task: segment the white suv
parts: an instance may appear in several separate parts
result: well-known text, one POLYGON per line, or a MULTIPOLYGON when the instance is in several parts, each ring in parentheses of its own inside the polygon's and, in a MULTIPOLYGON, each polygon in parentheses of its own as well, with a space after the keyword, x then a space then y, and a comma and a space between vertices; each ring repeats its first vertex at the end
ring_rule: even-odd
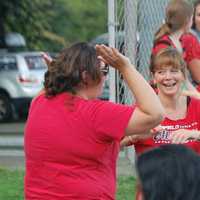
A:
POLYGON ((47 68, 47 66, 42 57, 41 52, 34 52, 12 53, 2 52, 0 55, 0 122, 7 121, 11 119, 15 115, 19 116, 23 114, 27 113, 29 105, 33 97, 42 89, 43 85, 44 74, 47 68))

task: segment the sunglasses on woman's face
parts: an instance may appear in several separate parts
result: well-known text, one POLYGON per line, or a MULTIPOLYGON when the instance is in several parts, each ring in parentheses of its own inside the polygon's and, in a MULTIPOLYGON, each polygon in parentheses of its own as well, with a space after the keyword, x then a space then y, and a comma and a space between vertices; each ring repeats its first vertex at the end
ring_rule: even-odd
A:
POLYGON ((101 73, 105 76, 109 73, 109 67, 110 66, 106 65, 104 67, 100 69, 101 73))

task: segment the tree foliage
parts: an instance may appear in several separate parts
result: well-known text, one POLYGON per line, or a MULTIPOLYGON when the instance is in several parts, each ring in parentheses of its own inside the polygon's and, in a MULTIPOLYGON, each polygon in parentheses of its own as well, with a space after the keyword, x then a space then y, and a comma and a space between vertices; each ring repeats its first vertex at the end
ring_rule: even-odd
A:
POLYGON ((39 50, 43 50, 56 51, 61 49, 62 47, 77 41, 87 41, 97 35, 102 33, 106 31, 107 13, 107 0, 99 0, 97 1, 91 0, 25 0, 8 0, 4 1, 0 1, 0 10, 1 14, 0 19, 0 36, 5 34, 7 32, 18 32, 25 36, 27 43, 29 49, 39 50))

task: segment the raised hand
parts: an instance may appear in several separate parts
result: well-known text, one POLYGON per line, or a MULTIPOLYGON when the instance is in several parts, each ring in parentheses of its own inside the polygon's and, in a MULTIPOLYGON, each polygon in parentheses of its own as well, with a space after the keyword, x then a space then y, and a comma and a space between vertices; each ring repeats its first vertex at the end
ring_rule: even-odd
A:
POLYGON ((120 53, 116 48, 108 47, 104 45, 96 45, 96 49, 98 56, 98 58, 104 62, 104 63, 108 64, 117 69, 120 71, 125 67, 127 67, 131 65, 130 60, 125 56, 120 53))
POLYGON ((42 55, 43 58, 47 65, 49 66, 53 60, 48 54, 43 52, 42 55))

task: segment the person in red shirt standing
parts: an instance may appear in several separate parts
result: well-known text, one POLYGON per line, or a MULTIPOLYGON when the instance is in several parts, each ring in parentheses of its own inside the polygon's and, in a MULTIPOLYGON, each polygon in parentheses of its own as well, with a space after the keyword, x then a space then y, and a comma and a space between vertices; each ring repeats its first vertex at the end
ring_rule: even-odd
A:
POLYGON ((32 101, 25 130, 25 161, 26 165, 25 176, 25 200, 31 200, 35 199, 44 200, 72 200, 76 199, 85 200, 115 200, 116 182, 116 161, 119 150, 120 141, 125 135, 138 134, 145 132, 160 123, 164 112, 161 104, 157 96, 149 85, 131 64, 128 58, 119 53, 116 49, 107 47, 103 45, 97 45, 96 48, 86 43, 77 43, 63 50, 56 59, 51 62, 45 75, 44 90, 32 101), (105 63, 110 65, 121 72, 131 91, 134 95, 137 101, 137 106, 122 105, 97 99, 97 97, 101 94, 105 77, 108 72, 108 68, 105 63))
POLYGON ((155 128, 155 132, 153 137, 145 139, 140 139, 139 136, 132 136, 125 138, 121 143, 122 147, 128 144, 134 144, 135 148, 137 154, 140 154, 147 150, 163 144, 178 143, 184 144, 195 151, 200 154, 200 112, 200 101, 199 99, 183 95, 182 91, 184 87, 186 78, 186 65, 182 57, 178 51, 171 47, 165 48, 167 49, 162 49, 156 54, 152 57, 150 66, 150 70, 153 76, 153 82, 156 86, 158 96, 162 104, 165 109, 165 117, 158 128, 155 128))
POLYGON ((177 49, 182 55, 187 64, 187 68, 189 72, 191 81, 196 87, 200 82, 200 45, 197 38, 193 34, 189 33, 193 20, 193 5, 189 2, 185 0, 171 0, 167 6, 166 11, 165 23, 158 30, 155 35, 154 43, 152 51, 152 54, 156 54, 161 49, 171 46, 177 49))
POLYGON ((197 37, 197 38, 200 43, 200 0, 196 0, 194 3, 194 12, 193 21, 192 30, 191 30, 193 34, 197 37))
MULTIPOLYGON (((157 90, 157 94, 165 110, 165 118, 161 123, 159 127, 155 127, 153 137, 146 136, 149 138, 144 139, 137 135, 125 137, 121 142, 121 146, 134 145, 137 156, 138 155, 156 147, 166 144, 182 144, 200 154, 200 100, 192 97, 182 95, 182 91, 184 87, 186 78, 186 65, 180 53, 176 49, 172 47, 167 47, 169 48, 162 49, 156 54, 152 56, 150 67, 150 70, 153 76, 153 82, 156 86, 157 90)), ((139 200, 138 192, 136 199, 139 200)))

